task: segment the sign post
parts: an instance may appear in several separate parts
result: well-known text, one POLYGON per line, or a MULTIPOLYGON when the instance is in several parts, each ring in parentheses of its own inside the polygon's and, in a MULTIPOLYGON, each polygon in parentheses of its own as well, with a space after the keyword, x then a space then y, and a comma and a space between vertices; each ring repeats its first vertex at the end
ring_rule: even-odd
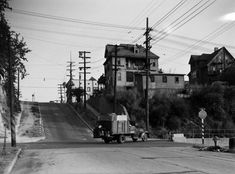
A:
POLYGON ((198 115, 201 119, 202 129, 202 133, 201 131, 202 135, 202 145, 204 145, 204 119, 206 118, 207 114, 204 108, 201 108, 201 109, 198 114, 198 115))

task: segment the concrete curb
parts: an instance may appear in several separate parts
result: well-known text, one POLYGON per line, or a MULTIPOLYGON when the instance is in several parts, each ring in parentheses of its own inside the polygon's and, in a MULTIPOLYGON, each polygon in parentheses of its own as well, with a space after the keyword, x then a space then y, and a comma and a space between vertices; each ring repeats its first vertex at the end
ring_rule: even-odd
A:
POLYGON ((21 148, 19 149, 18 150, 15 157, 14 158, 8 167, 4 170, 4 174, 10 174, 11 173, 14 166, 16 162, 19 157, 20 154, 22 150, 21 148))

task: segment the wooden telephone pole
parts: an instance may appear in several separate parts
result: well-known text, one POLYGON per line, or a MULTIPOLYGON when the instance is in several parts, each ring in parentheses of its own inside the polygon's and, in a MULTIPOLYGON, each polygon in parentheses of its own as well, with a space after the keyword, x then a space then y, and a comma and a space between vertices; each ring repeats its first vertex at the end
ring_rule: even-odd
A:
POLYGON ((83 60, 83 62, 79 62, 79 64, 83 64, 83 66, 79 67, 79 69, 83 69, 85 71, 80 73, 84 73, 84 107, 86 110, 86 74, 90 74, 90 72, 87 72, 87 68, 88 69, 92 67, 87 67, 87 64, 91 62, 87 62, 87 59, 89 59, 92 57, 88 57, 85 55, 90 53, 91 52, 83 51, 79 51, 79 58, 82 58, 83 60))
POLYGON ((66 62, 69 63, 69 64, 70 65, 66 66, 70 68, 66 70, 69 71, 69 75, 66 76, 69 76, 69 82, 67 90, 67 101, 68 103, 72 103, 72 97, 71 93, 72 87, 73 83, 72 85, 73 81, 73 76, 74 78, 73 71, 76 70, 72 68, 76 65, 73 64, 76 62, 72 61, 71 54, 70 52, 70 61, 66 62))
POLYGON ((146 36, 146 39, 144 43, 145 43, 146 47, 146 90, 145 94, 146 104, 146 111, 145 109, 146 115, 146 130, 149 131, 149 95, 148 97, 149 91, 149 82, 150 66, 149 56, 148 54, 150 50, 151 46, 150 45, 151 36, 150 38, 149 34, 151 30, 151 28, 149 28, 148 23, 148 17, 146 20, 146 31, 144 35, 146 36))
POLYGON ((63 103, 63 84, 58 84, 58 89, 59 87, 58 92, 58 93, 60 97, 60 103, 63 103))
POLYGON ((10 112, 10 120, 11 136, 11 145, 12 147, 16 147, 16 140, 15 123, 15 118, 13 112, 14 114, 13 101, 14 101, 13 94, 13 87, 12 74, 13 76, 12 71, 12 67, 11 50, 11 37, 9 33, 8 40, 8 54, 9 58, 8 59, 8 67, 9 83, 9 96, 10 112))
POLYGON ((113 109, 113 113, 116 113, 117 105, 116 93, 117 79, 117 45, 115 45, 115 56, 114 71, 114 102, 113 109))

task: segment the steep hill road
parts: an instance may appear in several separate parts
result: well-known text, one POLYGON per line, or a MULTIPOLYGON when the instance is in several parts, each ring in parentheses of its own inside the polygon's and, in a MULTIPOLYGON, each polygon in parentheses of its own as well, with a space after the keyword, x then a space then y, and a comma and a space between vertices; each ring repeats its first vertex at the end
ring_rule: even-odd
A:
POLYGON ((46 138, 44 141, 47 142, 76 142, 87 141, 87 140, 91 141, 95 140, 92 137, 92 132, 76 114, 67 104, 47 103, 39 103, 39 106, 44 126, 44 130, 46 138))

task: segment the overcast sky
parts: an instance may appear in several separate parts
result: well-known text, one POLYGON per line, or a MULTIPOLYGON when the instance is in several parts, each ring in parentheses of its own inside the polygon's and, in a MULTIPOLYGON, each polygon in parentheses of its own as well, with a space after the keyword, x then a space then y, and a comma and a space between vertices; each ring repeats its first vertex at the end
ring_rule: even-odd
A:
POLYGON ((73 61, 75 61, 75 78, 78 78, 78 62, 82 60, 78 58, 78 51, 90 51, 91 63, 91 75, 97 79, 104 71, 103 67, 105 46, 107 44, 118 44, 122 43, 139 44, 143 44, 144 40, 143 33, 144 33, 146 18, 149 17, 149 26, 153 28, 151 35, 153 39, 151 42, 152 46, 151 51, 159 56, 159 68, 162 68, 164 72, 188 74, 190 70, 188 63, 191 54, 213 53, 214 47, 220 47, 225 46, 235 58, 235 1, 233 0, 10 0, 10 6, 14 9, 11 11, 7 11, 6 15, 12 29, 23 36, 29 48, 33 51, 27 55, 28 61, 25 65, 29 74, 21 83, 22 100, 31 100, 34 93, 36 101, 47 101, 59 99, 58 90, 58 84, 68 80, 67 61, 70 61, 70 52, 73 61))

